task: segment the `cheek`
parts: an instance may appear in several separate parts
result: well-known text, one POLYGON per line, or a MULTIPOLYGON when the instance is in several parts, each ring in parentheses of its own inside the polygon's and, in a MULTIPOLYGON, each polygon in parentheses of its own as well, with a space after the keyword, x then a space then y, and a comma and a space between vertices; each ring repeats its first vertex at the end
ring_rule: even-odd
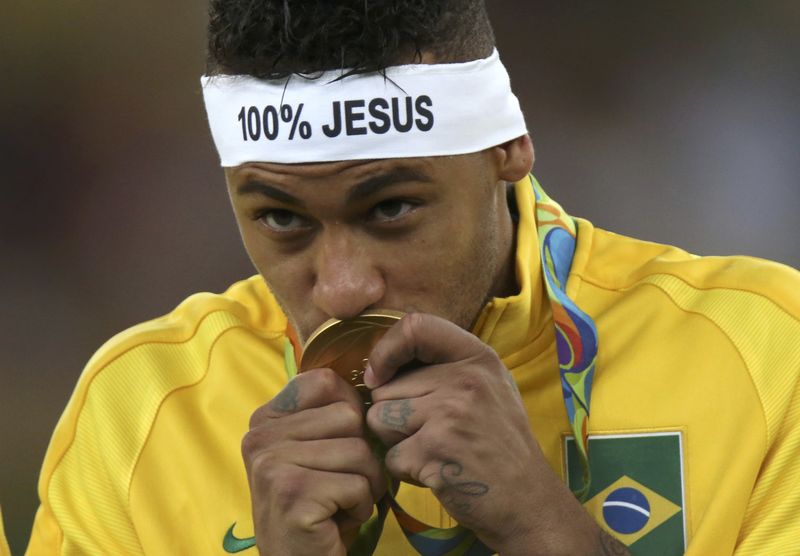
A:
POLYGON ((267 241, 256 230, 242 231, 243 243, 250 259, 258 272, 263 277, 282 306, 289 308, 295 304, 294 299, 310 299, 310 285, 307 272, 308 268, 307 257, 295 254, 291 255, 282 254, 274 245, 267 241))
POLYGON ((434 259, 426 273, 425 296, 435 305, 431 305, 433 311, 464 328, 468 329, 489 297, 498 265, 497 241, 495 223, 485 220, 485 214, 481 214, 482 219, 465 220, 455 223, 448 229, 446 242, 439 240, 432 242, 436 246, 426 249, 434 259), (475 226, 474 222, 483 222, 475 226))
POLYGON ((464 266, 469 266, 471 246, 474 238, 460 229, 451 222, 442 219, 436 226, 392 250, 386 250, 385 265, 389 289, 391 293, 413 297, 407 302, 422 303, 416 296, 425 296, 423 307, 439 306, 447 296, 445 292, 463 281, 464 266))

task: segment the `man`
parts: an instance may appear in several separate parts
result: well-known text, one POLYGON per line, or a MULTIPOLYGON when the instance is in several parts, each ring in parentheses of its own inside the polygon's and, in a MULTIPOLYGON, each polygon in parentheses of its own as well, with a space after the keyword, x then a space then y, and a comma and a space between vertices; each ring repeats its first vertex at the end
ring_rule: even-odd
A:
POLYGON ((212 1, 209 35, 210 76, 203 81, 207 111, 244 244, 260 275, 234 285, 224 295, 194 295, 166 317, 133 328, 110 341, 90 362, 55 434, 42 471, 39 509, 28 553, 146 554, 252 552, 283 554, 369 553, 381 527, 376 554, 682 554, 785 554, 800 551, 800 465, 800 394, 800 277, 777 264, 741 259, 698 259, 677 249, 616 236, 568 216, 529 175, 534 153, 480 1, 407 2, 246 2, 212 1), (348 319, 378 308, 407 313, 372 350, 364 376, 374 402, 365 414, 357 393, 330 369, 313 369, 293 376, 301 345, 329 318, 348 319), (368 435, 378 437, 387 452, 382 460, 373 454, 368 435))

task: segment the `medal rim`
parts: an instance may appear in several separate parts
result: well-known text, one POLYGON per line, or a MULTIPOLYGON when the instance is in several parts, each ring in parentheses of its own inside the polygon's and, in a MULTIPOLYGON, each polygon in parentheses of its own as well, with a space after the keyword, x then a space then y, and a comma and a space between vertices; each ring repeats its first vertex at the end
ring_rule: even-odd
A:
POLYGON ((324 335, 333 329, 347 323, 359 320, 364 320, 376 325, 387 319, 393 324, 400 320, 406 314, 400 311, 387 309, 376 309, 364 312, 354 317, 347 319, 341 319, 333 318, 329 319, 320 325, 311 335, 303 345, 298 372, 298 374, 316 367, 305 368, 308 357, 308 349, 324 335))

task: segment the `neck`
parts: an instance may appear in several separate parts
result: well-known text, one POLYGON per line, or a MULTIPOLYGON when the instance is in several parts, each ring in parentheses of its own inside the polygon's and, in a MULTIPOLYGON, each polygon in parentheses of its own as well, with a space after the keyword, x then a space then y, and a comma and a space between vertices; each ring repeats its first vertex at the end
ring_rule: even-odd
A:
POLYGON ((516 233, 518 214, 515 197, 514 184, 506 184, 505 193, 505 202, 501 209, 500 230, 498 240, 502 246, 501 253, 501 262, 498 266, 498 270, 494 282, 494 286, 490 293, 490 297, 507 297, 518 294, 520 290, 516 275, 516 233))

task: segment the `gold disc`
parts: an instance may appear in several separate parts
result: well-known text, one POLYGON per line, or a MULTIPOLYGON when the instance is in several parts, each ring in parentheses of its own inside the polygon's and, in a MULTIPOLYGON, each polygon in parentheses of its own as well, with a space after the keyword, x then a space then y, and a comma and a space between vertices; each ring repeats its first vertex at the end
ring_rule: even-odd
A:
POLYGON ((389 328, 402 318, 403 312, 387 310, 372 310, 350 319, 330 319, 317 328, 305 343, 298 372, 302 372, 317 368, 330 368, 347 381, 358 391, 366 407, 371 403, 369 391, 363 381, 363 376, 369 355, 372 349, 389 328))

